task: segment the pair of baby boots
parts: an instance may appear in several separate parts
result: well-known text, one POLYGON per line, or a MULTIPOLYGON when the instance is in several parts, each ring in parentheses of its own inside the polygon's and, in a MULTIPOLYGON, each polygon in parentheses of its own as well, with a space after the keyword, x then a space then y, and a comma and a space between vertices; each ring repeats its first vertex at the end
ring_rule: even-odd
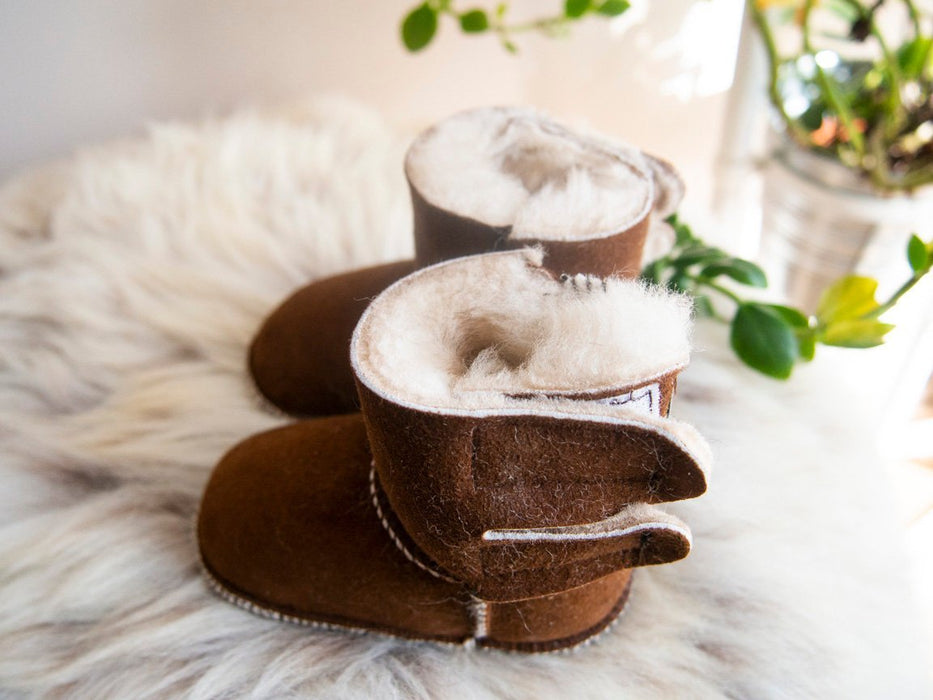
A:
POLYGON ((668 416, 677 376, 689 359, 690 301, 636 281, 648 230, 677 206, 683 189, 670 165, 631 149, 573 133, 534 111, 493 107, 455 115, 416 138, 404 162, 413 201, 416 259, 369 268, 314 282, 291 296, 267 318, 250 347, 249 366, 258 388, 272 403, 304 420, 249 438, 224 455, 208 482, 199 512, 198 539, 207 579, 220 595, 255 612, 291 622, 375 631, 403 637, 523 651, 549 651, 576 645, 610 625, 627 603, 633 568, 679 560, 690 551, 690 529, 654 504, 699 496, 705 491, 710 449, 695 429, 668 416))

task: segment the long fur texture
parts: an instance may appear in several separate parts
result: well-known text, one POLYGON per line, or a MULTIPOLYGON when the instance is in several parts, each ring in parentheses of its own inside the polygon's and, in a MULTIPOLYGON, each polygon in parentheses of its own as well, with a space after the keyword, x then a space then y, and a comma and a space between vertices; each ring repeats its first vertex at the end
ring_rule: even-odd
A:
POLYGON ((581 393, 632 386, 688 364, 691 304, 687 298, 651 289, 634 280, 579 278, 558 281, 542 268, 540 251, 524 251, 453 261, 423 270, 399 282, 375 301, 358 327, 351 353, 360 373, 411 402, 450 407, 485 407, 509 405, 508 397, 531 392, 581 393))
POLYGON ((410 181, 429 201, 454 213, 496 226, 512 226, 510 237, 562 240, 603 236, 623 231, 647 216, 655 201, 653 169, 641 151, 569 131, 542 113, 526 108, 476 109, 450 117, 417 138, 408 153, 405 166, 410 181))
POLYGON ((673 412, 701 428, 717 450, 718 476, 703 499, 665 506, 691 524, 695 547, 686 561, 637 572, 628 608, 612 630, 578 653, 530 657, 403 642, 382 637, 300 628, 260 619, 213 596, 200 578, 192 522, 203 485, 220 455, 241 438, 288 420, 259 403, 244 370, 245 347, 263 315, 290 289, 314 276, 410 252, 410 222, 401 162, 404 146, 367 113, 333 105, 278 115, 241 114, 217 123, 158 126, 133 141, 87 150, 72 159, 9 182, 0 192, 0 696, 92 698, 566 698, 914 698, 930 696, 919 654, 923 643, 908 598, 898 538, 861 419, 833 379, 831 355, 784 384, 755 376, 731 359, 723 330, 700 325, 692 365, 682 376, 673 412))

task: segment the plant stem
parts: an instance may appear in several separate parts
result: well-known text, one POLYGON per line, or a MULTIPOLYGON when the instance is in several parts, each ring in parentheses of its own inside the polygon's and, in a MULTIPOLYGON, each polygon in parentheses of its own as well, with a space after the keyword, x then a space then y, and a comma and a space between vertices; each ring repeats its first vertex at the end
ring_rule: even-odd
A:
POLYGON ((868 173, 872 184, 880 190, 889 191, 902 188, 904 186, 892 180, 887 158, 883 143, 883 135, 882 130, 876 128, 869 136, 868 140, 869 148, 868 150, 874 160, 868 173))
MULTIPOLYGON (((924 38, 923 29, 921 22, 921 13, 913 0, 905 0, 912 23, 914 34, 914 40, 918 40, 924 38)), ((912 78, 919 80, 923 80, 926 76, 928 64, 930 59, 931 49, 933 49, 933 41, 929 41, 926 45, 923 55, 919 63, 919 73, 912 78)))
POLYGON ((747 6, 760 33, 768 56, 769 69, 769 81, 768 90, 772 104, 776 107, 792 138, 804 147, 810 147, 809 136, 805 129, 788 114, 784 107, 784 102, 779 89, 779 70, 781 61, 771 27, 755 0, 747 0, 747 6))
POLYGON ((888 108, 888 115, 891 119, 885 121, 886 136, 890 139, 898 133, 904 123, 903 105, 901 99, 902 83, 898 61, 897 57, 891 52, 883 35, 878 27, 873 16, 871 22, 872 33, 878 42, 884 56, 890 83, 889 88, 889 93, 886 100, 888 108))
POLYGON ((698 285, 707 287, 729 298, 739 306, 743 303, 742 299, 736 294, 727 288, 711 281, 703 280, 697 280, 698 285))
POLYGON ((502 24, 499 25, 503 30, 509 33, 532 31, 538 31, 551 32, 564 26, 569 22, 563 15, 559 16, 547 17, 521 24, 508 25, 502 24))
POLYGON ((933 181, 933 165, 928 165, 923 168, 919 169, 907 174, 896 184, 896 188, 908 191, 910 191, 918 187, 926 185, 933 181))
MULTIPOLYGON (((901 130, 905 118, 902 100, 902 92, 903 78, 897 56, 891 50, 876 20, 875 13, 878 3, 869 11, 870 31, 877 42, 884 58, 885 72, 888 78, 888 93, 885 98, 887 117, 883 122, 887 141, 891 139, 901 130)), ((909 12, 914 26, 915 36, 920 34, 919 16, 916 8, 912 2, 907 2, 909 12)), ((855 10, 864 12, 864 8, 855 0, 846 0, 855 10)))
POLYGON ((824 91, 828 102, 838 116, 846 132, 848 139, 858 158, 858 163, 862 163, 865 152, 863 136, 857 129, 851 112, 846 104, 842 101, 834 84, 816 59, 816 52, 812 45, 810 37, 810 15, 816 0, 806 0, 802 21, 802 29, 804 50, 813 57, 816 70, 817 80, 824 91))
POLYGON ((915 37, 919 37, 922 32, 920 13, 913 0, 904 0, 913 26, 915 37))
MULTIPOLYGON (((554 35, 569 24, 567 17, 562 14, 543 17, 526 22, 513 24, 505 23, 501 17, 489 18, 489 30, 497 35, 503 43, 508 44, 512 34, 537 31, 550 35, 554 35)), ((438 0, 437 11, 459 20, 463 13, 457 10, 453 5, 453 0, 438 0)))
POLYGON ((895 304, 929 272, 929 267, 924 270, 914 273, 912 277, 899 288, 894 293, 886 302, 862 317, 864 320, 872 320, 877 319, 896 305, 895 304))

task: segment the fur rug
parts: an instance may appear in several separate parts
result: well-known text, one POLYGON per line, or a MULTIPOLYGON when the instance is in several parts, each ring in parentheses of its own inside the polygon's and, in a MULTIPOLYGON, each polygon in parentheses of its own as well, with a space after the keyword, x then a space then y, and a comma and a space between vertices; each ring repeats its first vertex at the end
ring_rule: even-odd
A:
POLYGON ((569 654, 536 656, 481 652, 283 625, 253 616, 212 596, 200 577, 193 531, 194 509, 212 466, 227 448, 250 434, 287 421, 259 401, 244 370, 245 347, 260 320, 286 293, 312 277, 411 253, 409 210, 401 160, 407 143, 367 111, 326 101, 282 114, 245 113, 201 125, 158 124, 137 140, 97 147, 9 182, 0 192, 0 689, 2 697, 189 698, 547 698, 551 697, 916 698, 929 693, 895 529, 863 423, 831 377, 831 362, 815 363, 785 385, 752 374, 730 358, 721 328, 698 327, 693 365, 683 374, 673 414, 696 425, 715 447, 718 466, 705 497, 669 507, 694 528, 694 552, 681 563, 638 571, 628 608, 618 624, 595 643, 569 654))

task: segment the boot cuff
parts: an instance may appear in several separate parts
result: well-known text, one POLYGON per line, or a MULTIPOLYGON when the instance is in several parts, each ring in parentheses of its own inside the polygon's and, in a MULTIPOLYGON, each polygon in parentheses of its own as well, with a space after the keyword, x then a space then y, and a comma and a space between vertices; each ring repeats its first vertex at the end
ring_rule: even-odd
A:
POLYGON ((404 170, 412 186, 432 205, 492 227, 510 227, 510 240, 565 241, 606 237, 629 229, 645 219, 657 203, 664 211, 673 211, 683 192, 682 184, 671 166, 631 148, 596 137, 572 132, 541 113, 528 109, 499 107, 461 112, 421 134, 408 151, 404 170))
MULTIPOLYGON (((656 382, 666 396, 673 378, 689 359, 690 300, 631 280, 594 278, 581 275, 557 278, 543 268, 540 251, 524 250, 461 259, 424 269, 394 284, 373 302, 358 325, 351 345, 351 357, 358 380, 376 393, 396 403, 437 411, 529 409, 529 399, 595 398, 606 404, 618 404, 628 400, 657 400, 646 394, 656 382)), ((600 402, 585 401, 587 413, 599 412, 600 402)), ((665 414, 656 408, 648 413, 665 414)))

